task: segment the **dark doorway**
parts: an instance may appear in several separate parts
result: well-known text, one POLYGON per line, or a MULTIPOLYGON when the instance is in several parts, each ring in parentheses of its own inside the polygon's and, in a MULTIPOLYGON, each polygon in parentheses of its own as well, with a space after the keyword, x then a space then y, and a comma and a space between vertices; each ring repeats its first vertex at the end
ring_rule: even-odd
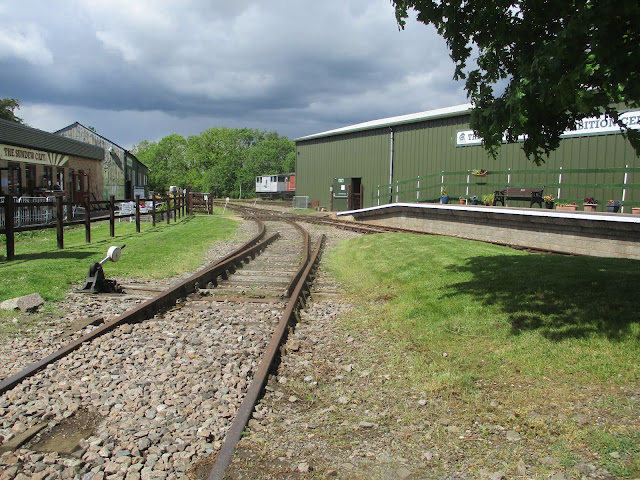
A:
POLYGON ((26 188, 28 196, 34 196, 36 188, 36 165, 31 164, 27 164, 25 167, 26 178, 27 188, 26 188))
POLYGON ((89 181, 88 174, 83 173, 83 170, 79 170, 77 173, 71 172, 71 187, 72 201, 83 201, 85 193, 88 193, 89 187, 89 181))
POLYGON ((362 185, 361 178, 351 178, 351 204, 349 208, 351 210, 359 209, 363 208, 362 197, 362 185))
POLYGON ((44 166, 43 170, 42 183, 41 187, 45 190, 51 190, 53 187, 53 167, 51 166, 44 166))

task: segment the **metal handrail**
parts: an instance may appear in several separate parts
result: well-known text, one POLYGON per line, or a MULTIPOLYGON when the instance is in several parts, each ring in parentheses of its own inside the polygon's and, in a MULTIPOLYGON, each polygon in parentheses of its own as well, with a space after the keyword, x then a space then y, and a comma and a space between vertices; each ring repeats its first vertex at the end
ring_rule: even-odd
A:
POLYGON ((487 193, 502 189, 506 186, 521 187, 543 187, 559 200, 580 202, 583 198, 572 198, 562 194, 562 190, 596 190, 587 196, 594 196, 601 193, 603 203, 611 196, 611 191, 618 191, 621 198, 621 205, 629 206, 640 201, 637 197, 631 201, 627 198, 630 191, 640 190, 640 167, 623 167, 595 168, 581 168, 523 169, 490 170, 485 177, 472 176, 472 170, 436 172, 387 184, 382 184, 373 189, 371 199, 372 205, 379 205, 393 202, 403 198, 419 202, 439 200, 441 190, 446 188, 450 195, 464 193, 465 198, 469 196, 470 190, 483 190, 487 193), (619 174, 620 181, 611 183, 611 178, 607 178, 607 183, 602 183, 585 181, 583 176, 575 179, 575 175, 586 175, 591 176, 609 174, 619 174), (524 175, 528 176, 528 179, 519 178, 524 175))

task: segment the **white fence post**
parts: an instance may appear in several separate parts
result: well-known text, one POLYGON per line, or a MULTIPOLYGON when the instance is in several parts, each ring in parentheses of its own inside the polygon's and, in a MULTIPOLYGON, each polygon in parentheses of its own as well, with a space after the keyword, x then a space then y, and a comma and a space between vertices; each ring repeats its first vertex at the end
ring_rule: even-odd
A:
POLYGON ((465 192, 466 199, 465 203, 468 203, 469 191, 470 176, 468 172, 466 183, 467 181, 466 190, 466 194, 465 192))
POLYGON ((562 171, 563 167, 561 166, 559 167, 561 171, 559 175, 557 194, 557 199, 558 201, 561 197, 561 193, 562 175, 562 171))
MULTIPOLYGON (((623 185, 627 185, 628 183, 628 171, 629 170, 625 170, 624 176, 623 185)), ((626 189, 627 188, 623 187, 622 196, 622 202, 624 203, 626 199, 626 189)), ((621 209, 621 213, 624 213, 624 205, 622 205, 621 209)), ((628 163, 625 167, 626 169, 630 168, 629 167, 628 163)))

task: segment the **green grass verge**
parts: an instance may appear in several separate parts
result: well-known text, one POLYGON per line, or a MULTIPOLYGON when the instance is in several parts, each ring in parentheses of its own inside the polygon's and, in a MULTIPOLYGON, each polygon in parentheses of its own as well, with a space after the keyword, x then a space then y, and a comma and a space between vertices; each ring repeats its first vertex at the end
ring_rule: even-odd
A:
POLYGON ((154 229, 150 223, 142 222, 140 233, 136 233, 134 222, 116 222, 115 237, 110 238, 108 221, 92 224, 90 244, 85 243, 84 227, 68 227, 64 233, 64 250, 57 249, 55 229, 16 233, 15 260, 6 261, 5 237, 1 236, 0 273, 0 301, 35 292, 39 293, 45 300, 58 301, 64 298, 69 289, 84 282, 91 263, 103 260, 109 246, 126 244, 118 263, 107 262, 104 266, 106 276, 151 279, 169 278, 175 275, 196 269, 202 262, 205 254, 213 243, 229 238, 236 231, 236 221, 217 215, 197 215, 183 218, 176 223, 158 223, 154 229))
POLYGON ((640 475, 640 449, 628 447, 638 441, 640 426, 627 421, 638 417, 637 387, 640 382, 640 320, 637 303, 637 289, 640 282, 640 262, 632 260, 531 254, 493 245, 445 237, 389 234, 362 237, 341 243, 326 258, 338 281, 345 285, 361 309, 344 327, 375 331, 385 344, 394 344, 394 352, 384 354, 411 387, 448 400, 451 410, 472 425, 485 416, 498 423, 487 408, 487 397, 498 399, 510 415, 501 420, 505 423, 520 423, 528 431, 534 431, 552 445, 559 439, 546 431, 544 425, 522 420, 532 413, 557 416, 568 447, 562 460, 571 465, 577 452, 608 460, 600 462, 622 479, 640 475), (580 405, 593 419, 602 414, 608 419, 584 426, 570 420, 580 405))

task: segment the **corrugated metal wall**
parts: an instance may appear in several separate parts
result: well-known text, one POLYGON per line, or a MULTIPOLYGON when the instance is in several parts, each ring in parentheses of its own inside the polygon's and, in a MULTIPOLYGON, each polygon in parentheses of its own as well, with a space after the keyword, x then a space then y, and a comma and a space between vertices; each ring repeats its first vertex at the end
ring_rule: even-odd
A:
POLYGON ((364 206, 369 204, 373 186, 389 182, 389 164, 390 152, 389 129, 377 129, 369 131, 359 132, 333 137, 322 138, 297 143, 296 182, 296 195, 302 195, 309 196, 310 200, 318 200, 321 206, 329 207, 330 201, 330 189, 334 178, 361 178, 364 191, 364 206))
MULTIPOLYGON (((505 187, 510 174, 511 185, 544 185, 546 193, 556 196, 559 174, 548 170, 580 168, 640 167, 640 161, 627 141, 620 135, 595 135, 563 139, 558 150, 552 153, 548 161, 539 167, 526 159, 519 144, 503 145, 496 160, 488 156, 481 146, 456 147, 457 131, 469 129, 467 114, 453 117, 394 126, 394 181, 408 180, 445 171, 465 171, 483 168, 494 173, 483 179, 472 179, 468 194, 480 196, 505 187), (534 170, 529 172, 517 172, 520 170, 534 170)), ((389 127, 297 142, 297 195, 308 195, 311 200, 319 200, 321 206, 329 206, 329 189, 334 177, 360 177, 364 188, 364 207, 378 203, 371 197, 377 195, 378 185, 387 185, 389 180, 390 144, 391 136, 389 127)), ((602 205, 610 199, 621 199, 621 190, 612 188, 600 188, 595 193, 592 184, 622 183, 623 173, 599 173, 563 174, 563 183, 579 184, 572 188, 563 187, 561 193, 563 200, 581 202, 584 197, 595 196, 602 205)), ((467 174, 447 175, 444 181, 450 197, 467 195, 466 186, 456 184, 466 183, 467 174)), ((432 188, 420 191, 420 200, 434 199, 439 196, 439 180, 432 177, 424 183, 432 183, 432 188)), ((634 201, 640 205, 640 192, 628 189, 626 201, 634 201)), ((416 192, 399 195, 398 201, 416 201, 416 192)), ((640 179, 631 174, 628 183, 640 183, 640 179)))

